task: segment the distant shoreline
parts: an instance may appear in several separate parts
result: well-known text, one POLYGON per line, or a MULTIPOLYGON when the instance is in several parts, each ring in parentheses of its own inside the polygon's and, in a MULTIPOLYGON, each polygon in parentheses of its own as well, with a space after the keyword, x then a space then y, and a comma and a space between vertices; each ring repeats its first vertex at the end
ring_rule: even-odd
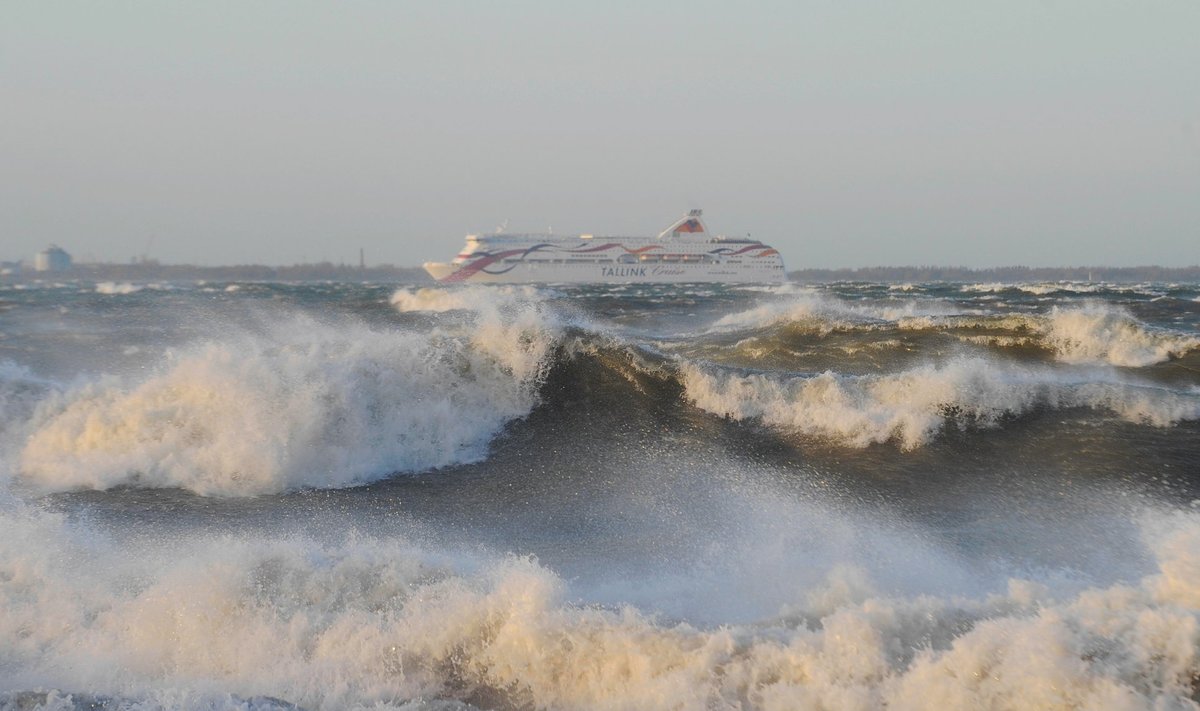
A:
POLYGON ((788 271, 790 281, 821 283, 840 281, 856 281, 897 283, 942 282, 986 283, 993 282, 1013 283, 1069 281, 1087 282, 1092 281, 1119 283, 1154 282, 1200 282, 1200 265, 1184 267, 1164 267, 1151 265, 1132 267, 1035 267, 1015 266, 988 268, 946 267, 938 266, 878 267, 831 269, 804 269, 788 271))
MULTIPOLYGON (((151 261, 131 264, 105 263, 76 264, 65 272, 36 272, 29 268, 13 274, 0 274, 0 283, 71 279, 110 281, 202 280, 207 281, 390 281, 402 283, 435 283, 422 268, 381 265, 363 267, 325 262, 282 266, 253 265, 209 266, 163 264, 151 261)), ((787 272, 790 281, 804 283, 824 283, 842 281, 897 283, 941 282, 1006 283, 1071 281, 1132 282, 1200 282, 1200 265, 1184 267, 1139 266, 1135 267, 1034 267, 1016 266, 988 268, 929 266, 844 268, 836 269, 800 269, 787 272)))
POLYGON ((98 281, 175 281, 188 280, 241 282, 246 281, 394 281, 408 283, 433 282, 421 267, 398 267, 391 265, 379 265, 362 267, 324 262, 283 266, 251 265, 207 266, 164 264, 150 261, 129 264, 111 263, 85 263, 72 265, 69 270, 57 272, 37 272, 31 269, 24 269, 17 274, 0 275, 0 281, 26 282, 36 280, 80 279, 98 281))

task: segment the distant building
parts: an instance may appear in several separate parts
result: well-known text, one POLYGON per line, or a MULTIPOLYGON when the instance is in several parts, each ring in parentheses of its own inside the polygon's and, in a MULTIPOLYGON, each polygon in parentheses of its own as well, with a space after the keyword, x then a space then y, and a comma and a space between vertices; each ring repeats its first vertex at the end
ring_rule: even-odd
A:
POLYGON ((35 270, 39 272, 60 272, 70 269, 72 262, 71 255, 58 246, 53 245, 39 252, 38 252, 35 258, 35 270))
POLYGON ((21 270, 21 262, 17 261, 0 261, 0 276, 7 276, 18 275, 21 270))

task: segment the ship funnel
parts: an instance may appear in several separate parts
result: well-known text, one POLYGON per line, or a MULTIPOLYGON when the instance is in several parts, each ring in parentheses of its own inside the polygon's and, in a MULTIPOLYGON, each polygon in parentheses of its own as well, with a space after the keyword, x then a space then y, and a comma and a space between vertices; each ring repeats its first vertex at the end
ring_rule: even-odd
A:
POLYGON ((702 210, 698 209, 693 209, 659 234, 659 238, 671 237, 675 237, 692 234, 702 236, 708 234, 708 230, 703 223, 701 218, 702 214, 702 210))

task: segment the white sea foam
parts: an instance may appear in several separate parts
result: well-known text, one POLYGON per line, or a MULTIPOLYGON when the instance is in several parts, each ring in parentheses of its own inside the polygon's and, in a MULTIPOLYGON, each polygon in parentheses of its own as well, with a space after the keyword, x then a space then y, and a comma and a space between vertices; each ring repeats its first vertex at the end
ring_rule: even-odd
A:
POLYGON ((767 301, 749 309, 724 316, 716 321, 711 328, 715 331, 751 330, 783 324, 805 327, 821 333, 844 329, 869 328, 904 318, 946 316, 963 312, 947 302, 923 299, 908 299, 889 301, 873 301, 853 302, 814 292, 802 292, 786 299, 767 301))
POLYGON ((523 286, 488 286, 472 285, 454 288, 403 288, 396 291, 391 298, 391 304, 401 312, 419 311, 442 312, 453 310, 481 310, 497 304, 511 305, 517 302, 537 301, 539 291, 533 287, 523 286))
POLYGON ((988 293, 996 293, 1016 288, 1015 285, 997 282, 991 283, 967 284, 962 286, 961 290, 965 292, 988 293))
POLYGON ((1077 308, 1053 308, 1046 317, 1042 328, 1043 338, 1055 351, 1060 360, 1073 363, 1104 362, 1114 365, 1136 367, 1160 363, 1200 347, 1200 337, 1149 328, 1122 308, 1106 304, 1096 303, 1077 308))
POLYGON ((144 287, 127 282, 119 283, 113 282, 101 282, 96 285, 95 289, 96 293, 108 295, 127 295, 141 291, 144 287))
POLYGON ((851 565, 832 568, 822 582, 796 591, 777 617, 713 628, 662 620, 630 606, 595 607, 572 602, 564 580, 529 558, 475 559, 436 554, 401 541, 354 540, 328 544, 306 539, 194 536, 150 550, 129 548, 53 516, 6 505, 0 515, 0 683, 6 688, 80 689, 176 707, 213 708, 220 694, 276 697, 311 709, 394 708, 417 698, 492 697, 496 706, 569 709, 875 709, 984 708, 1189 709, 1200 670, 1200 518, 1194 514, 1161 515, 1147 530, 1147 546, 1158 563, 1152 573, 1125 583, 1067 593, 1027 579, 1012 579, 1004 591, 984 597, 904 596, 880 592, 866 572, 851 565))
POLYGON ((352 322, 335 327, 299 317, 286 317, 262 332, 246 333, 173 351, 153 375, 136 384, 103 377, 47 398, 27 425, 28 437, 18 460, 23 481, 46 490, 120 486, 183 487, 202 494, 242 496, 306 487, 338 487, 368 481, 397 472, 414 472, 484 458, 489 442, 506 422, 526 415, 536 402, 538 385, 555 338, 553 321, 537 311, 511 309, 482 314, 463 331, 379 331, 352 322))
POLYGON ((974 315, 944 317, 928 316, 901 319, 896 326, 908 330, 945 330, 982 329, 1012 331, 1011 335, 991 335, 965 334, 958 337, 964 340, 999 345, 1038 345, 1053 352, 1057 360, 1068 363, 1106 364, 1129 367, 1144 367, 1179 357, 1200 346, 1200 338, 1194 335, 1151 326, 1139 320, 1123 307, 1097 302, 1071 307, 1053 307, 1044 314, 1010 314, 1002 316, 974 315))
POLYGON ((950 419, 979 426, 993 426, 1008 418, 1040 408, 1089 408, 1111 412, 1125 420, 1163 427, 1180 421, 1200 419, 1200 392, 1172 390, 1112 377, 1104 371, 1064 372, 1044 367, 1025 367, 978 358, 961 358, 942 365, 929 365, 889 375, 840 375, 829 371, 816 376, 779 377, 760 374, 744 375, 684 362, 680 368, 688 399, 703 410, 734 419, 760 418, 764 423, 803 434, 828 438, 854 448, 894 440, 908 450, 922 445, 938 434, 950 419))
POLYGON ((1091 294, 1104 291, 1128 293, 1151 296, 1160 295, 1162 286, 1149 283, 1133 284, 1117 284, 1097 282, 1045 282, 1023 283, 996 283, 965 284, 960 289, 965 292, 988 293, 995 293, 1012 290, 1019 291, 1039 296, 1044 296, 1057 293, 1072 294, 1091 294))
POLYGON ((816 293, 803 293, 789 299, 768 301, 747 310, 725 316, 713 324, 713 331, 753 330, 783 324, 813 333, 824 334, 840 331, 873 331, 890 328, 918 331, 952 331, 968 329, 1008 330, 1016 332, 1010 336, 966 334, 962 340, 995 345, 1040 345, 1053 352, 1058 360, 1069 363, 1092 363, 1134 367, 1143 367, 1176 358, 1200 347, 1200 336, 1153 327, 1139 320, 1123 307, 1096 301, 1068 307, 1054 306, 1045 314, 1017 313, 1000 315, 968 312, 945 302, 915 299, 896 302, 854 302, 816 293))
POLYGON ((1046 295, 1059 292, 1076 293, 1094 293, 1102 289, 1103 285, 1089 283, 1069 282, 1057 282, 1053 283, 1042 283, 1020 284, 1015 287, 1024 292, 1036 295, 1046 295))

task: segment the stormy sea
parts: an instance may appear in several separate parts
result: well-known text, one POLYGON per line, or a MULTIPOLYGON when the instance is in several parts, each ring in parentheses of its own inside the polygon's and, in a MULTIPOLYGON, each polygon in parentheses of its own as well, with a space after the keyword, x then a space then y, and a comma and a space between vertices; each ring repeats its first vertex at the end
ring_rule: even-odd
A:
POLYGON ((1073 283, 437 287, 375 283, 40 283, 0 284, 0 709, 30 709, 1161 709, 1200 709, 1200 285, 1073 283))

